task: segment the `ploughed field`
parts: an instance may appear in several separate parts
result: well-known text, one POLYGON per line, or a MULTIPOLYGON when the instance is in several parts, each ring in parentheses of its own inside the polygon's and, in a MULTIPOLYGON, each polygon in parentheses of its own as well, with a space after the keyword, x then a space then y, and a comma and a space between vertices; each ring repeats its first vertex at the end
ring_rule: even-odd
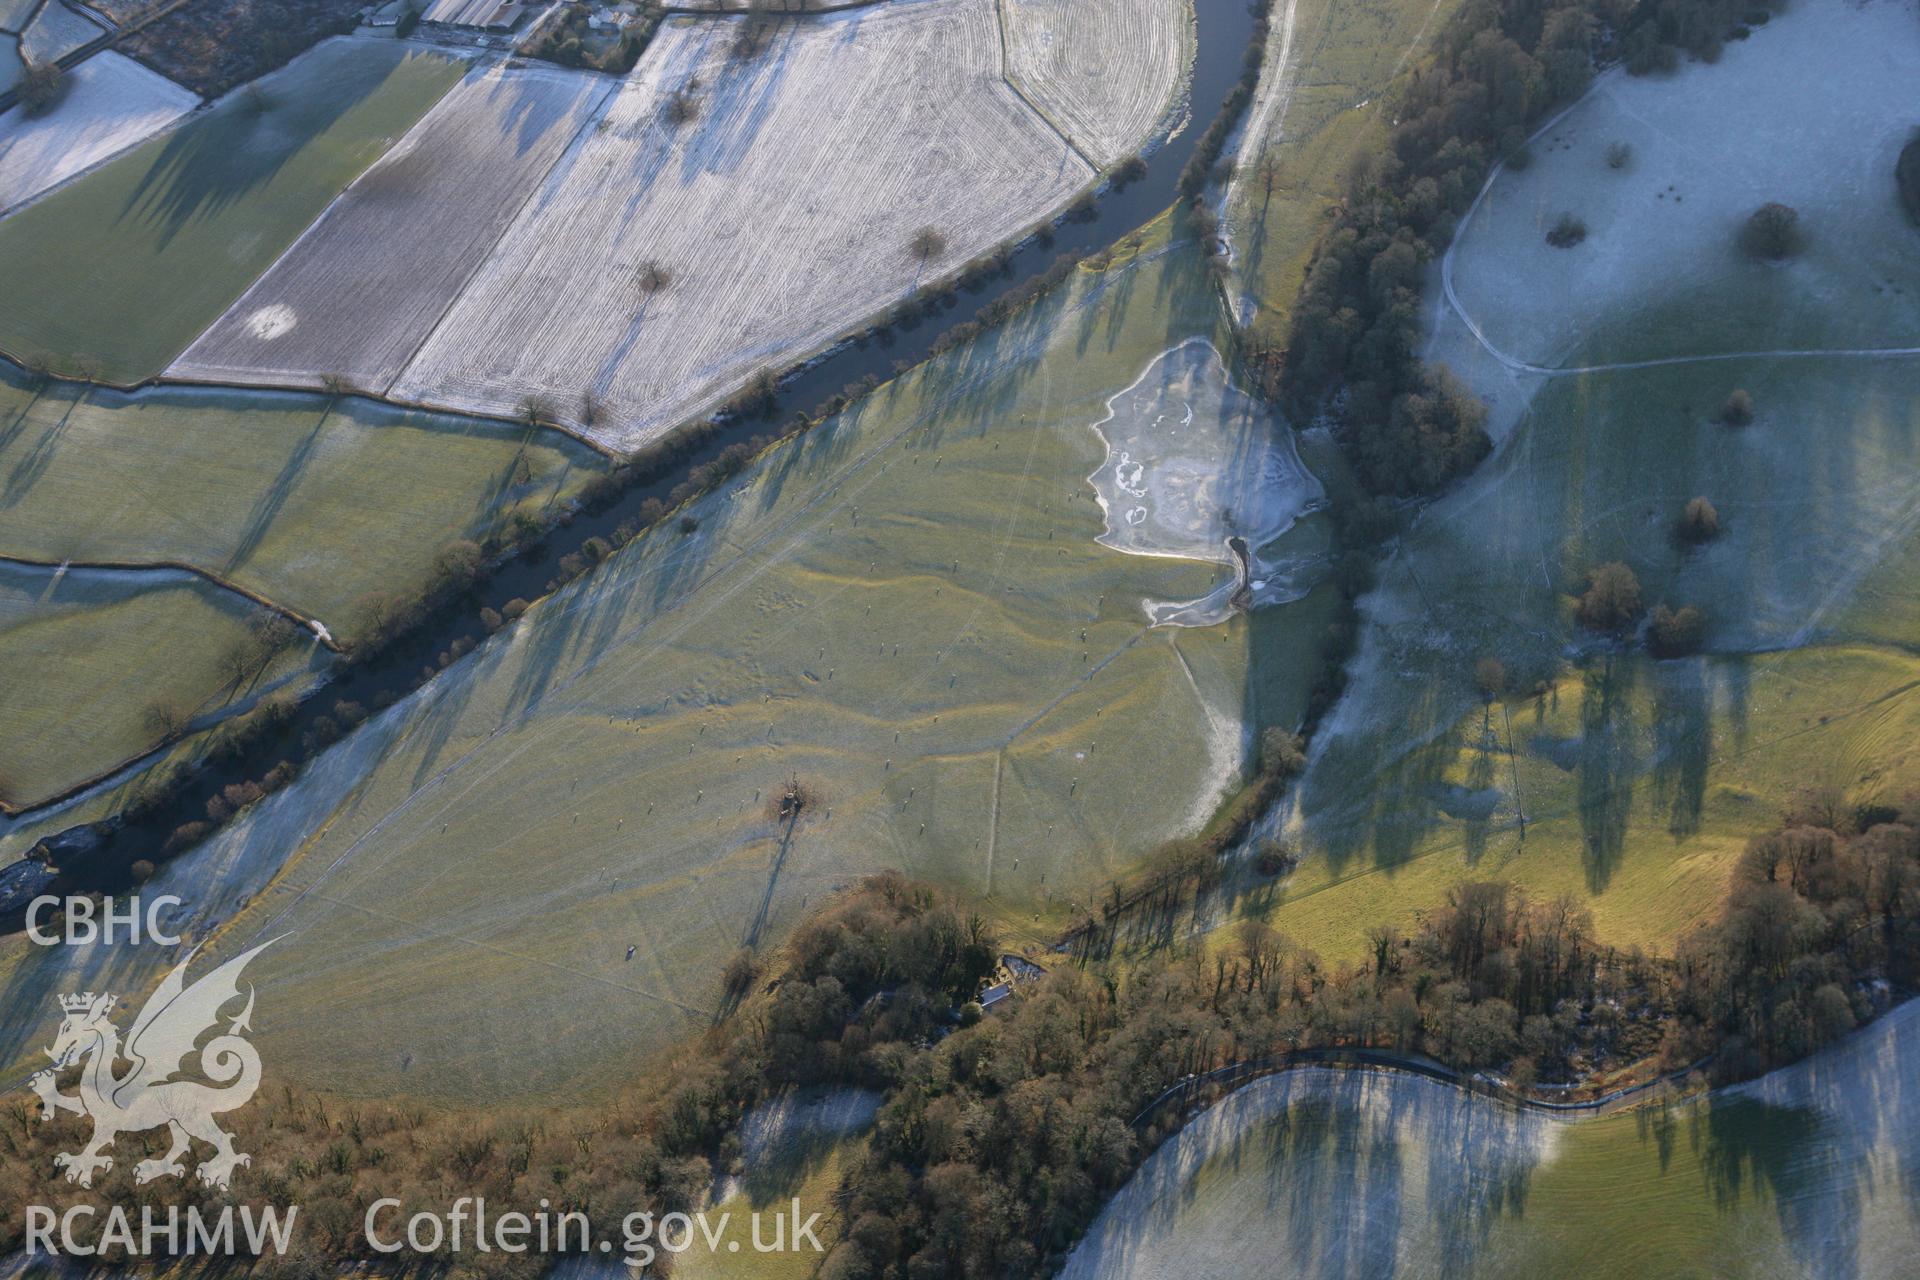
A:
POLYGON ((378 156, 460 78, 462 63, 400 42, 343 37, 324 42, 285 68, 223 99, 212 109, 110 161, 90 174, 0 219, 0 259, 8 263, 9 287, 0 302, 0 352, 63 373, 126 385, 153 377, 215 318, 378 156))
POLYGON ((317 386, 328 376, 379 394, 389 388, 533 194, 554 162, 590 122, 615 85, 609 78, 540 68, 492 69, 474 72, 436 105, 409 134, 345 192, 278 262, 172 365, 172 375, 201 381, 317 386))
POLYGON ((928 283, 1044 221, 1094 182, 1097 168, 1150 143, 1170 120, 1192 51, 1192 10, 1179 0, 1137 0, 1111 7, 924 0, 779 22, 758 52, 742 55, 740 19, 686 16, 667 22, 624 82, 574 72, 479 70, 327 212, 321 222, 168 369, 190 380, 313 385, 330 376, 401 400, 500 416, 534 412, 624 450, 648 441, 736 391, 756 373, 796 363, 928 283), (1064 132, 1035 106, 1051 96, 1069 102, 1064 132), (401 291, 365 287, 406 265, 401 291))

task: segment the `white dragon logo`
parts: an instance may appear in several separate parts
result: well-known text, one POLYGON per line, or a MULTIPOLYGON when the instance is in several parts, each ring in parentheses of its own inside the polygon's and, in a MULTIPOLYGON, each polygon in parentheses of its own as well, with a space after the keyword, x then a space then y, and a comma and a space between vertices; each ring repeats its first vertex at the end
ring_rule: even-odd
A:
POLYGON ((92 1138, 80 1152, 55 1154, 54 1162, 69 1182, 89 1187, 95 1172, 112 1169, 111 1150, 119 1134, 168 1127, 172 1146, 161 1158, 140 1161, 134 1171, 136 1184, 186 1173, 181 1160, 195 1138, 215 1147, 215 1155, 198 1163, 197 1178, 212 1188, 226 1189, 236 1168, 251 1163, 251 1157, 233 1150, 233 1139, 214 1122, 214 1116, 246 1105, 260 1085, 261 1065, 257 1051, 240 1033, 249 1030, 254 1001, 250 985, 244 1010, 198 1052, 199 1071, 213 1084, 178 1078, 202 1033, 218 1024, 221 1009, 241 994, 238 982, 242 969, 271 939, 186 985, 185 974, 199 947, 169 973, 135 1018, 122 1052, 119 1032, 107 1018, 117 997, 89 993, 59 997, 65 1016, 49 1054, 54 1066, 33 1076, 31 1086, 42 1102, 42 1121, 51 1121, 60 1110, 87 1115, 95 1121, 92 1138), (88 1058, 75 1096, 58 1093, 55 1073, 88 1058), (123 1075, 114 1074, 115 1062, 123 1058, 131 1064, 123 1075))

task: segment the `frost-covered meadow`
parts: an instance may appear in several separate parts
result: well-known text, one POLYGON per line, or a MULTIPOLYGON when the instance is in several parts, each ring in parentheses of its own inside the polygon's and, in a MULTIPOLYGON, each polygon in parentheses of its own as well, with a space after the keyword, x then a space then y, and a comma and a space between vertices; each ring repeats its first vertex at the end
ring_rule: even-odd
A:
POLYGON ((17 106, 0 115, 0 211, 12 208, 69 179, 93 165, 157 133, 199 104, 197 96, 120 53, 109 50, 87 59, 69 72, 67 87, 57 107, 41 117, 29 117, 17 106))
POLYGON ((1450 297, 1504 360, 1547 367, 1744 352, 1920 345, 1920 259, 1913 226, 1899 206, 1892 174, 1897 156, 1920 120, 1911 110, 1920 80, 1920 19, 1906 0, 1807 0, 1727 47, 1718 63, 1688 66, 1673 76, 1632 77, 1617 69, 1602 76, 1590 94, 1534 138, 1525 170, 1502 170, 1462 226, 1444 282, 1450 297), (1798 210, 1805 249, 1784 263, 1750 262, 1735 244, 1745 217, 1766 202, 1781 202, 1798 210), (1585 223, 1586 238, 1570 248, 1553 247, 1545 236, 1564 213, 1585 223))
POLYGON ((1565 1120, 1510 1108, 1420 1077, 1309 1068, 1255 1082, 1200 1115, 1153 1153, 1103 1212, 1060 1274, 1067 1280, 1228 1280, 1270 1274, 1312 1280, 1389 1274, 1423 1280, 1466 1274, 1496 1280, 1551 1276, 1855 1277, 1876 1280, 1908 1275, 1920 1235, 1914 1148, 1920 1140, 1920 1110, 1912 1102, 1920 1042, 1920 1004, 1907 1004, 1827 1051, 1751 1083, 1686 1102, 1588 1119, 1565 1120))

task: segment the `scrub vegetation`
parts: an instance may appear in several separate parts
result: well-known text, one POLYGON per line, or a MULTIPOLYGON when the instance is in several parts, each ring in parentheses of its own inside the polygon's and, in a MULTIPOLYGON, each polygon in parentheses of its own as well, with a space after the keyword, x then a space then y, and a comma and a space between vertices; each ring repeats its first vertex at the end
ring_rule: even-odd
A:
MULTIPOLYGON (((215 97, 277 69, 326 37, 353 31, 363 5, 353 0, 193 0, 132 35, 123 46, 126 52, 205 97, 215 97)), ((113 0, 123 7, 127 0, 113 0)))

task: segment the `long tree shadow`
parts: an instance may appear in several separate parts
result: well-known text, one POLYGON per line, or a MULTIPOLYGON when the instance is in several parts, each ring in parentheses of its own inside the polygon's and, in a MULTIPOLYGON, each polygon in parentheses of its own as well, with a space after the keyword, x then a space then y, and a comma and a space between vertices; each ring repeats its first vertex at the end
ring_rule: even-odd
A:
POLYGON ((1630 824, 1636 777, 1640 771, 1636 719, 1631 702, 1636 664, 1609 649, 1597 664, 1584 671, 1580 715, 1582 731, 1577 769, 1577 805, 1583 844, 1582 855, 1588 891, 1604 893, 1621 860, 1630 824))
MULTIPOLYGON (((75 413, 87 397, 87 391, 83 390, 68 402, 59 417, 47 427, 18 460, 8 474, 4 487, 0 489, 0 507, 10 507, 18 503, 52 464, 61 438, 67 430, 75 413)), ((21 422, 25 420, 23 411, 21 422)))
POLYGON ((1714 737, 1705 658, 1657 664, 1652 681, 1655 749, 1652 778, 1654 804, 1666 812, 1669 832, 1680 839, 1699 831, 1714 745, 1714 737))
POLYGON ((356 44, 348 57, 337 45, 323 44, 282 70, 225 98, 207 115, 170 134, 123 202, 120 219, 158 224, 158 247, 163 251, 178 234, 197 221, 215 217, 254 192, 270 185, 290 162, 415 58, 440 56, 411 51, 389 59, 366 52, 378 46, 356 44))
POLYGON ((1809 1107, 1784 1107, 1738 1096, 1711 1099, 1695 1114, 1692 1137, 1709 1190, 1722 1211, 1749 1205, 1771 1205, 1786 1241, 1812 1275, 1837 1278, 1861 1276, 1860 1246, 1865 1187, 1871 1173, 1861 1153, 1829 1131, 1819 1112, 1809 1107))
POLYGON ((328 426, 333 407, 330 399, 324 405, 312 429, 294 445, 277 476, 256 500, 224 565, 224 571, 230 574, 248 561, 270 531, 304 471, 328 426))

